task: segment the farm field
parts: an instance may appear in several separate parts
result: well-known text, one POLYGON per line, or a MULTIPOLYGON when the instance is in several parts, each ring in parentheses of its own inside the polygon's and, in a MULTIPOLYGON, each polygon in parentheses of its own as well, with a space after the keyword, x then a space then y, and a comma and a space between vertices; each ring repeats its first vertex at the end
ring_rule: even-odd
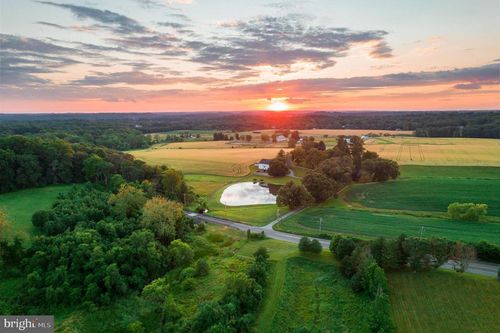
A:
POLYGON ((412 215, 393 212, 375 212, 364 209, 350 209, 343 207, 336 200, 331 200, 323 204, 308 208, 278 223, 274 228, 278 230, 300 234, 310 235, 342 233, 364 238, 383 237, 395 238, 404 233, 408 236, 443 237, 453 240, 473 241, 486 240, 500 245, 500 223, 456 221, 450 219, 421 215, 412 215), (320 227, 320 218, 322 218, 321 231, 320 227))
POLYGON ((387 274, 388 276, 393 317, 398 332, 405 333, 447 332, 496 332, 500 326, 500 283, 494 279, 470 274, 460 274, 439 270, 431 272, 414 273, 404 272, 387 274))
POLYGON ((483 166, 479 167, 475 166, 436 166, 414 165, 401 165, 400 170, 401 174, 400 179, 411 177, 412 178, 430 177, 437 178, 464 178, 487 179, 493 179, 497 180, 500 179, 500 167, 487 167, 483 166))
POLYGON ((313 257, 292 257, 277 265, 283 264, 285 271, 281 272, 283 279, 281 283, 272 284, 273 288, 280 288, 274 299, 265 298, 267 302, 272 301, 275 309, 271 316, 258 318, 258 332, 295 332, 300 328, 304 327, 311 331, 317 329, 322 332, 350 331, 355 332, 369 332, 369 321, 372 314, 370 310, 371 305, 368 299, 363 296, 357 295, 352 291, 348 280, 344 278, 334 264, 333 259, 329 262, 321 262, 313 257))
POLYGON ((476 179, 454 178, 408 178, 382 183, 356 184, 346 193, 345 198, 349 203, 358 203, 364 206, 372 208, 404 210, 446 212, 449 204, 455 202, 463 202, 484 203, 488 205, 488 215, 496 216, 500 216, 500 179, 476 179))
POLYGON ((381 157, 391 159, 396 161, 400 164, 423 165, 460 165, 465 166, 469 165, 486 166, 500 166, 500 140, 496 139, 452 138, 435 138, 413 137, 380 137, 367 140, 365 144, 366 150, 377 152, 381 157))
POLYGON ((55 185, 45 187, 28 189, 2 194, 0 194, 0 207, 6 211, 9 220, 12 224, 14 230, 19 232, 23 235, 28 236, 32 234, 34 230, 31 221, 32 214, 38 210, 49 209, 57 197, 59 193, 70 191, 72 185, 55 185))
MULTIPOLYGON (((168 166, 182 171, 186 174, 202 174, 232 176, 240 176, 247 175, 250 171, 250 165, 264 158, 271 158, 275 157, 281 148, 238 148, 230 149, 204 148, 182 149, 169 149, 168 145, 160 148, 152 148, 141 150, 130 151, 135 157, 148 163, 154 165, 159 165, 164 164, 168 166)), ((196 142, 192 144, 206 144, 203 142, 196 142)), ((208 144, 213 144, 213 142, 208 142, 208 144)), ((218 144, 221 142, 214 142, 218 144)))

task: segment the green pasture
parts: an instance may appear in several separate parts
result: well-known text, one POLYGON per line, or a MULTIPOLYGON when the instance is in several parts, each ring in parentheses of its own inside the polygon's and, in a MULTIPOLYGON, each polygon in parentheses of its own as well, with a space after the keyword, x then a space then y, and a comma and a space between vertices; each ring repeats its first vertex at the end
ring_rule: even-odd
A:
POLYGON ((275 229, 298 234, 310 235, 342 233, 364 238, 371 238, 380 236, 394 238, 403 233, 408 236, 443 237, 453 240, 473 241, 486 240, 500 245, 500 223, 486 222, 477 222, 457 221, 446 218, 437 217, 432 215, 420 214, 411 215, 406 213, 369 211, 365 209, 349 209, 339 204, 337 200, 331 200, 323 204, 308 208, 286 219, 275 225, 275 229))
POLYGON ((346 193, 345 198, 348 202, 355 202, 367 207, 373 208, 403 210, 446 212, 449 204, 454 202, 471 203, 483 203, 488 205, 488 215, 500 216, 500 179, 441 178, 407 178, 381 183, 358 184, 351 187, 349 191, 346 193))
POLYGON ((0 194, 0 209, 4 209, 15 231, 17 231, 26 236, 32 235, 34 229, 31 222, 31 218, 34 212, 45 209, 49 209, 57 197, 59 193, 70 191, 72 185, 54 185, 45 187, 28 189, 2 194, 0 194))
POLYGON ((406 333, 448 332, 497 332, 500 326, 500 283, 494 279, 471 274, 462 274, 441 270, 419 273, 401 272, 388 274, 390 294, 393 318, 397 327, 397 332, 406 333))

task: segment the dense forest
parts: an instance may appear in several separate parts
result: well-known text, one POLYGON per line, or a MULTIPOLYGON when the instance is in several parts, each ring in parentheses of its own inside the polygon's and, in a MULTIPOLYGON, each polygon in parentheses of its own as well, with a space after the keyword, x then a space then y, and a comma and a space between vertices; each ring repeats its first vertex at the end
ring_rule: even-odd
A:
POLYGON ((151 144, 143 134, 180 130, 229 130, 238 131, 268 128, 310 129, 315 128, 348 129, 399 130, 414 130, 417 136, 430 137, 459 137, 500 138, 500 111, 476 111, 458 112, 313 112, 309 113, 299 112, 215 112, 195 113, 93 114, 78 114, 0 115, 0 136, 19 134, 58 138, 74 143, 90 143, 120 150, 143 148, 151 144))
MULTIPOLYGON (((204 224, 196 224, 184 214, 183 205, 195 196, 185 183, 181 172, 167 167, 151 167, 122 152, 89 144, 75 144, 59 139, 15 135, 0 139, 1 192, 52 184, 71 183, 75 184, 69 192, 61 193, 49 209, 37 211, 32 215, 32 223, 37 233, 28 242, 13 231, 6 214, 0 209, 0 278, 14 279, 21 283, 14 290, 16 297, 5 297, 0 300, 0 313, 51 313, 55 308, 74 307, 95 311, 98 307, 112 304, 119 299, 131 295, 145 304, 145 320, 150 324, 155 322, 155 330, 161 332, 250 332, 258 306, 263 298, 269 267, 267 249, 258 248, 246 271, 235 274, 227 281, 222 298, 203 302, 193 313, 180 313, 170 289, 179 283, 184 290, 194 289, 195 277, 207 275, 210 269, 209 263, 198 250, 211 251, 211 244, 201 242, 199 235, 206 233, 204 224), (198 244, 196 255, 192 243, 198 244)), ((128 320, 113 325, 114 332, 144 332, 142 320, 128 320)))

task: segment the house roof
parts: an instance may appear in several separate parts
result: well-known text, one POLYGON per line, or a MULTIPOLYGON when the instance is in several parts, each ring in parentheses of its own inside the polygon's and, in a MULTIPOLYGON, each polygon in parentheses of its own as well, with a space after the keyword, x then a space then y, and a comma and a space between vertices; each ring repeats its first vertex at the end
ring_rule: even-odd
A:
POLYGON ((261 159, 259 162, 259 164, 270 164, 271 160, 272 159, 261 159))

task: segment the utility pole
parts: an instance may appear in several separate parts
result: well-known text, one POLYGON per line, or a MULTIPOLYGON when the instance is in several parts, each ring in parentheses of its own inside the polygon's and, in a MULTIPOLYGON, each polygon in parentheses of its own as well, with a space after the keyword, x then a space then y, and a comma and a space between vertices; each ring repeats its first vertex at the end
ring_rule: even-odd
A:
POLYGON ((323 221, 322 217, 320 217, 319 224, 319 229, 320 233, 322 229, 322 219, 323 221))
POLYGON ((423 234, 424 229, 423 225, 421 228, 420 237, 421 239, 423 234))

